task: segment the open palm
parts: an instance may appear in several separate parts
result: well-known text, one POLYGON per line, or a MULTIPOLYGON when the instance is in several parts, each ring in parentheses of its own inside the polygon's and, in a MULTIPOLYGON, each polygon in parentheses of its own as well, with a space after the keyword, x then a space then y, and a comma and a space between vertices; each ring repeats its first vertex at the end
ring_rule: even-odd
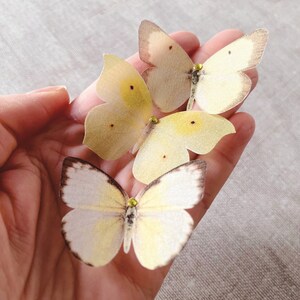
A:
MULTIPOLYGON (((75 156, 89 161, 102 169, 116 179, 130 195, 135 195, 142 186, 132 178, 131 171, 133 156, 128 154, 116 161, 111 162, 103 161, 82 145, 83 129, 83 122, 88 110, 100 101, 95 94, 94 85, 90 85, 71 105, 65 88, 47 88, 29 94, 4 96, 0 96, 0 243, 1 247, 0 266, 0 299, 150 299, 156 295, 171 265, 151 271, 140 266, 132 249, 127 256, 121 251, 113 261, 104 267, 95 268, 84 265, 70 253, 61 234, 61 219, 68 209, 59 199, 60 173, 63 159, 67 156, 75 156)), ((235 114, 233 110, 226 115, 235 126, 237 134, 226 136, 209 154, 200 157, 208 162, 205 198, 191 212, 196 224, 198 223, 233 169, 254 131, 254 123, 252 118, 244 113, 235 114)), ((217 35, 201 47, 195 36, 190 33, 179 33, 172 35, 196 61, 203 61, 216 51, 241 35, 237 30, 228 30, 217 35)), ((128 59, 140 72, 144 66, 136 55, 128 59)), ((257 80, 256 70, 249 73, 254 86, 257 80)))

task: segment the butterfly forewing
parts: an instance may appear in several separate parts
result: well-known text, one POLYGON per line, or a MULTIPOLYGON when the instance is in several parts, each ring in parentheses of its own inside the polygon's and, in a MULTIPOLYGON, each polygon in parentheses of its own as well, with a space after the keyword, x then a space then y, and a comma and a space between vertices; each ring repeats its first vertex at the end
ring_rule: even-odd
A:
POLYGON ((123 217, 128 196, 116 182, 103 172, 86 162, 75 158, 65 158, 63 166, 61 185, 61 199, 70 207, 75 209, 65 215, 62 221, 63 225, 63 232, 71 250, 82 260, 86 263, 96 266, 105 265, 114 257, 119 250, 124 236, 123 229, 124 222, 123 217))
POLYGON ((158 26, 152 22, 145 20, 141 22, 139 29, 139 53, 140 57, 143 61, 155 66, 163 65, 173 67, 173 69, 184 70, 187 72, 192 68, 193 64, 191 60, 185 51, 166 33, 158 26), (181 55, 181 64, 179 64, 177 60, 181 55))
POLYGON ((148 269, 154 269, 160 266, 166 265, 172 258, 178 254, 186 242, 193 228, 193 220, 190 216, 184 209, 191 208, 202 200, 204 193, 204 180, 206 168, 206 162, 197 160, 185 164, 165 174, 150 184, 141 194, 136 197, 139 201, 138 208, 138 217, 136 223, 136 229, 133 238, 133 244, 136 255, 141 264, 148 269))
POLYGON ((140 26, 139 31, 139 53, 141 60, 153 66, 142 75, 146 81, 154 102, 163 112, 169 112, 174 110, 180 106, 189 96, 190 90, 190 73, 193 67, 193 62, 182 48, 159 27, 150 21, 143 21, 140 26))
POLYGON ((172 169, 168 172, 153 181, 136 197, 139 203, 139 212, 148 211, 148 210, 153 211, 187 209, 191 208, 202 199, 204 190, 204 181, 206 170, 206 165, 205 161, 199 160, 194 160, 172 169))
POLYGON ((134 113, 134 112, 138 111, 137 117, 143 118, 146 122, 151 115, 152 109, 152 102, 150 94, 145 82, 133 66, 124 60, 114 55, 106 54, 103 56, 104 60, 104 66, 99 78, 96 83, 96 92, 101 99, 106 102, 118 106, 123 106, 134 113))
POLYGON ((106 212, 110 207, 114 213, 123 211, 128 197, 126 193, 122 189, 117 182, 116 182, 109 176, 99 169, 85 161, 77 158, 67 157, 63 163, 61 191, 61 198, 69 207, 76 208, 82 208, 86 209, 90 208, 93 210, 100 210, 103 208, 106 212))
POLYGON ((265 29, 258 29, 249 35, 245 35, 226 46, 210 57, 203 65, 203 71, 204 75, 215 75, 219 73, 224 74, 240 71, 244 71, 248 69, 254 68, 260 61, 264 51, 266 44, 268 36, 268 31, 265 29))

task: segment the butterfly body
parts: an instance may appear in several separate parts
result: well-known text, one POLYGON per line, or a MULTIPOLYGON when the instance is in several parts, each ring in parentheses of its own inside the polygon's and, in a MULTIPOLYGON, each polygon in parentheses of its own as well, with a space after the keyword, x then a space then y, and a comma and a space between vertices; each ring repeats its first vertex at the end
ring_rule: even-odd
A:
POLYGON ((103 266, 109 263, 118 253, 123 243, 123 253, 128 253, 132 243, 137 258, 144 267, 152 269, 165 265, 178 254, 186 242, 193 228, 193 219, 186 210, 193 207, 202 200, 204 193, 204 181, 206 169, 206 163, 200 160, 192 161, 175 168, 152 182, 138 193, 134 198, 130 198, 117 182, 102 171, 85 161, 69 157, 64 160, 63 165, 61 184, 61 197, 64 203, 73 209, 64 216, 62 222, 62 229, 65 239, 73 253, 81 260, 90 266, 103 266))
POLYGON ((128 253, 129 251, 136 223, 137 213, 137 209, 136 205, 139 203, 134 199, 132 197, 132 201, 130 198, 129 203, 128 207, 127 205, 124 221, 124 237, 123 248, 125 253, 128 253), (135 204, 130 204, 130 203, 134 203, 135 204), (136 202, 136 203, 134 202, 135 200, 136 202))
POLYGON ((187 110, 191 110, 193 106, 193 104, 195 100, 195 94, 197 86, 198 83, 201 78, 201 75, 203 75, 206 73, 202 71, 203 65, 201 64, 195 64, 193 67, 191 74, 191 90, 189 100, 187 106, 187 110))
POLYGON ((148 123, 143 130, 143 131, 137 142, 133 147, 131 151, 132 154, 134 154, 139 150, 141 146, 145 141, 150 134, 153 129, 154 129, 155 125, 159 123, 159 119, 157 117, 153 116, 151 116, 148 123))

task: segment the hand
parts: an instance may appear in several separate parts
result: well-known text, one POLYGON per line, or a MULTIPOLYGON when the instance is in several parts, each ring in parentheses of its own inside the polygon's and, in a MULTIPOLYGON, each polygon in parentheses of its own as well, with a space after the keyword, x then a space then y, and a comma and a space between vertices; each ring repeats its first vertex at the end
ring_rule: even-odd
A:
MULTIPOLYGON (((140 266, 133 253, 126 255, 120 252, 113 261, 104 267, 94 268, 85 265, 76 259, 67 248, 61 233, 61 219, 66 211, 66 207, 59 198, 60 174, 63 159, 67 156, 73 156, 87 160, 96 165, 115 178, 130 195, 135 195, 142 186, 133 179, 131 172, 133 157, 130 153, 115 162, 102 161, 82 144, 83 132, 83 122, 87 112, 99 102, 93 84, 70 105, 66 89, 53 87, 23 95, 0 96, 0 243, 1 247, 0 266, 0 299, 119 299, 152 299, 157 293, 171 265, 151 271, 140 266)), ((209 154, 200 157, 208 162, 205 197, 202 202, 192 209, 192 215, 197 225, 237 163, 254 130, 254 121, 247 113, 236 113, 234 109, 225 114, 236 127, 236 134, 225 136, 209 154)), ((215 36, 201 48, 195 36, 190 33, 179 33, 172 35, 191 56, 196 61, 203 61, 215 52, 241 35, 240 31, 228 30, 215 36)), ((128 60, 141 71, 145 66, 136 55, 128 60)), ((255 87, 257 74, 255 70, 248 73, 255 87)))

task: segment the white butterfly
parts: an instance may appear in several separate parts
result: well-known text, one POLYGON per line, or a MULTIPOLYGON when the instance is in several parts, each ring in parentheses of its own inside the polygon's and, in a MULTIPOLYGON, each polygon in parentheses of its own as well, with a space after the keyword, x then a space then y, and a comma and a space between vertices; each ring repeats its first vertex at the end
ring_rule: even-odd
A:
POLYGON ((251 79, 243 72, 256 66, 260 61, 265 48, 269 32, 265 29, 258 29, 249 35, 245 35, 226 46, 213 55, 206 61, 202 64, 195 64, 181 47, 160 28, 152 22, 146 20, 141 23, 139 30, 139 54, 141 59, 152 66, 142 74, 147 84, 155 104, 164 112, 169 112, 174 110, 182 104, 189 98, 188 106, 188 110, 191 109, 195 99, 200 109, 211 114, 218 114, 227 111, 242 102, 248 94, 251 88, 251 79))
POLYGON ((110 262, 119 251, 123 242, 123 252, 128 253, 132 243, 136 256, 143 267, 153 269, 168 264, 182 249, 193 229, 193 219, 185 210, 193 207, 202 200, 204 193, 204 182, 206 163, 200 160, 191 161, 168 172, 148 185, 135 198, 130 198, 116 181, 99 169, 85 161, 69 157, 64 160, 62 173, 61 188, 61 198, 72 210, 64 216, 62 222, 64 236, 72 252, 84 262, 93 266, 103 266, 110 262))

